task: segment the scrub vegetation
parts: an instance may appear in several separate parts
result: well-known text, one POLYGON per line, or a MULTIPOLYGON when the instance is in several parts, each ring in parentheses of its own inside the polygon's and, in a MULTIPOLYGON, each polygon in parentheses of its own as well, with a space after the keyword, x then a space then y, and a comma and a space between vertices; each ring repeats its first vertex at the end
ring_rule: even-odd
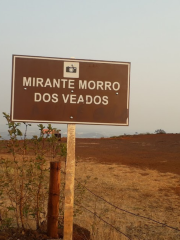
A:
MULTIPOLYGON (((128 239, 137 240, 176 240, 180 239, 180 177, 177 167, 173 173, 170 168, 168 173, 165 167, 161 172, 161 165, 158 166, 158 170, 154 169, 155 161, 152 169, 141 162, 137 167, 132 160, 137 157, 134 152, 138 152, 139 158, 145 158, 145 149, 150 149, 152 142, 154 151, 152 157, 156 159, 154 146, 158 146, 155 142, 155 138, 162 138, 157 140, 157 143, 166 146, 164 138, 168 134, 162 135, 156 134, 152 136, 148 134, 147 137, 144 135, 126 136, 108 139, 77 139, 76 148, 77 152, 75 186, 74 223, 75 232, 81 231, 84 235, 74 239, 88 239, 91 234, 91 240, 107 240, 111 239, 116 240, 124 240, 128 239), (113 162, 114 155, 117 150, 119 161, 113 162), (127 155, 129 162, 125 159, 125 155, 127 155), (123 149, 119 153, 120 145, 123 149), (142 153, 138 150, 143 148, 142 153)), ((59 140, 52 134, 53 128, 49 123, 46 133, 42 130, 46 128, 41 124, 38 125, 40 133, 39 136, 35 136, 31 139, 27 139, 27 134, 30 124, 24 123, 24 134, 19 129, 20 124, 11 122, 8 114, 4 113, 8 126, 9 140, 0 140, 0 230, 0 240, 11 239, 29 240, 32 239, 48 239, 46 233, 48 191, 49 187, 49 161, 61 161, 61 182, 59 218, 59 236, 62 236, 63 218, 65 166, 66 152, 66 139, 59 140)), ((179 135, 175 135, 175 142, 171 141, 172 145, 171 148, 174 153, 174 158, 180 155, 178 148, 180 141, 179 135)), ((166 159, 163 157, 165 153, 161 152, 161 164, 166 164, 166 159)), ((148 160, 146 157, 146 164, 148 160)))

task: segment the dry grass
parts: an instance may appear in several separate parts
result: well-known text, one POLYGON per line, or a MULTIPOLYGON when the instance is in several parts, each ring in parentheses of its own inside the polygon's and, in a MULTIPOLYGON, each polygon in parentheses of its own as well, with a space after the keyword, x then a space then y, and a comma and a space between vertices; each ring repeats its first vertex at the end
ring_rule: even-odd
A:
MULTIPOLYGON (((151 218, 158 221, 180 229, 180 176, 172 173, 161 173, 157 171, 148 169, 144 170, 138 168, 130 167, 123 165, 108 165, 97 163, 92 158, 88 161, 83 162, 83 159, 79 159, 76 164, 76 179, 82 183, 87 181, 86 186, 90 190, 118 207, 137 214, 151 218)), ((96 197, 86 190, 85 193, 82 197, 82 206, 94 212, 99 216, 114 226, 134 240, 180 240, 180 232, 168 228, 139 217, 134 216, 114 208, 96 197)), ((101 221, 95 216, 84 209, 82 209, 82 214, 76 216, 74 220, 77 224, 90 230, 92 235, 92 240, 111 240, 126 240, 127 238, 101 221)), ((9 154, 3 154, 4 157, 10 157, 9 154)), ((76 190, 75 195, 79 194, 76 190)))
MULTIPOLYGON (((76 171, 76 178, 82 182, 88 177, 89 179, 86 186, 92 191, 118 207, 140 215, 145 216, 180 229, 180 196, 179 192, 180 182, 180 176, 172 173, 160 173, 154 170, 144 170, 137 168, 130 167, 122 165, 108 165, 92 162, 84 162, 82 158, 77 164, 76 171)), ((176 240, 180 239, 180 232, 168 228, 139 217, 134 216, 114 208, 86 191, 82 204, 82 205, 95 212, 108 222, 126 234, 132 239, 158 240, 162 239, 167 240, 176 240)), ((122 240, 127 239, 125 236, 121 235, 107 225, 103 223, 96 217, 84 210, 82 215, 75 218, 75 222, 86 228, 91 229, 95 239, 115 239, 122 240)))

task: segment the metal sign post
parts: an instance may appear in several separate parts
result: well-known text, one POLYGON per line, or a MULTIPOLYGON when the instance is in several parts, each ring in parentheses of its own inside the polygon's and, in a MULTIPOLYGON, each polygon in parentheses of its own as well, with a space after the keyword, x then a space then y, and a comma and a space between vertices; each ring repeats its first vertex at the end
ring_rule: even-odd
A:
POLYGON ((67 153, 66 168, 65 187, 65 197, 64 216, 64 240, 72 240, 73 230, 73 215, 74 195, 74 188, 75 168, 75 124, 68 124, 67 144, 67 153))

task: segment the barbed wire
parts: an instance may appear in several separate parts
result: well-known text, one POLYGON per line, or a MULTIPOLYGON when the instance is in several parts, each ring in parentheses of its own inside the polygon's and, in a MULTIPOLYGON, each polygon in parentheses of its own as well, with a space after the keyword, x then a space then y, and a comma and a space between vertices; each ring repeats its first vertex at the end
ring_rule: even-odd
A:
MULTIPOLYGON (((111 203, 102 197, 96 194, 89 189, 83 184, 75 178, 75 182, 76 181, 80 184, 88 191, 93 195, 98 198, 102 200, 116 209, 118 209, 119 210, 127 213, 137 217, 143 218, 150 221, 154 222, 163 226, 180 232, 180 229, 170 226, 164 223, 162 223, 158 221, 148 217, 133 213, 127 210, 120 208, 117 206, 111 203)), ((66 173, 64 171, 60 171, 64 174, 66 173)))
POLYGON ((98 198, 102 200, 116 209, 118 209, 119 210, 135 216, 137 217, 144 218, 144 219, 152 221, 165 227, 175 230, 180 232, 180 230, 179 229, 168 225, 164 223, 162 223, 156 220, 152 219, 148 217, 133 213, 127 210, 120 208, 117 206, 111 203, 100 196, 96 194, 89 189, 79 181, 76 178, 75 181, 76 181, 84 187, 85 189, 98 198))
POLYGON ((94 212, 93 212, 85 207, 81 205, 74 203, 76 206, 83 208, 94 215, 102 221, 114 229, 118 232, 123 235, 130 240, 133 240, 126 235, 126 234, 121 231, 116 227, 115 227, 111 224, 109 223, 105 220, 99 216, 94 212))

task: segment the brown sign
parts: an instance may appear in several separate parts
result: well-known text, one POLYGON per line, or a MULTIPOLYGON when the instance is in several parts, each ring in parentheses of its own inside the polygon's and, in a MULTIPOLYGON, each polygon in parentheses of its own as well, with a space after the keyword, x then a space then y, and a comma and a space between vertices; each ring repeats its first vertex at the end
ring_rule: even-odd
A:
POLYGON ((124 62, 97 61, 93 60, 89 60, 54 58, 23 56, 13 55, 12 82, 11 113, 11 120, 19 122, 66 123, 91 124, 118 125, 129 125, 129 98, 130 76, 130 63, 124 62))

